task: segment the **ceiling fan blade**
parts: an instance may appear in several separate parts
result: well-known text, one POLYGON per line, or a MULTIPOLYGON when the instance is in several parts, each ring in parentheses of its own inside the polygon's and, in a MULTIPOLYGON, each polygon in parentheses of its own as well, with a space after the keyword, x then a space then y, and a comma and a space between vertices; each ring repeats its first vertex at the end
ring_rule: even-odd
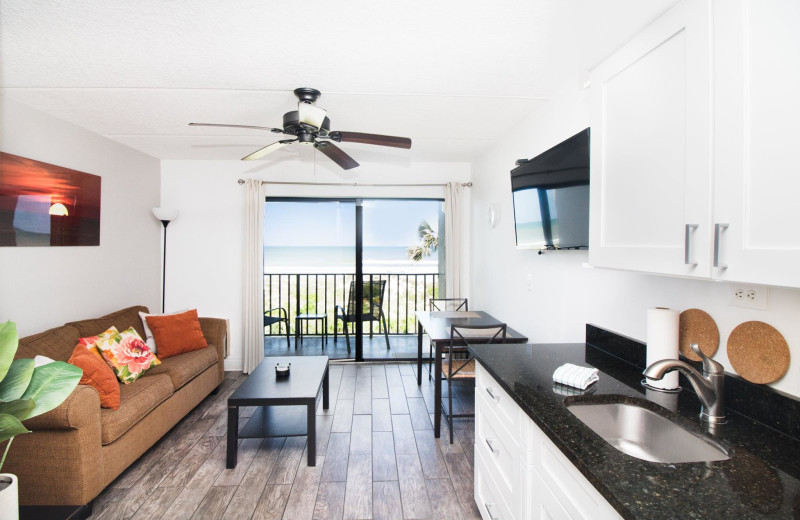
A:
POLYGON ((248 160, 256 160, 269 154, 281 148, 286 145, 296 141, 297 140, 283 140, 271 144, 264 147, 242 158, 243 161, 248 160))
POLYGON ((412 142, 410 138, 356 132, 336 131, 328 133, 330 138, 338 142, 353 142, 366 144, 377 145, 401 148, 410 149, 412 142))
POLYGON ((266 127, 247 125, 223 124, 203 123, 189 123, 190 126, 203 126, 220 127, 243 128, 253 129, 266 130, 270 131, 274 133, 283 133, 283 130, 278 128, 266 127))
POLYGON ((340 148, 330 142, 315 142, 314 147, 332 160, 343 169, 347 170, 360 166, 357 162, 340 148))

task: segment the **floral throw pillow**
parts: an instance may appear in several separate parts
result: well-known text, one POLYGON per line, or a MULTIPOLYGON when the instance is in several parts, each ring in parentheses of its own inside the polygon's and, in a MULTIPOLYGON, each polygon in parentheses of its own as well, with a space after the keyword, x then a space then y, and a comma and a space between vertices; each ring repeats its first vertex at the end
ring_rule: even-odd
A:
POLYGON ((78 345, 83 345, 88 350, 93 351, 98 355, 100 355, 100 350, 99 345, 101 344, 108 343, 115 336, 120 333, 114 325, 107 330, 99 335, 80 338, 78 341, 78 345))
POLYGON ((142 375, 149 369, 160 364, 160 362, 132 326, 126 330, 97 343, 103 357, 121 382, 125 384, 130 384, 142 375))

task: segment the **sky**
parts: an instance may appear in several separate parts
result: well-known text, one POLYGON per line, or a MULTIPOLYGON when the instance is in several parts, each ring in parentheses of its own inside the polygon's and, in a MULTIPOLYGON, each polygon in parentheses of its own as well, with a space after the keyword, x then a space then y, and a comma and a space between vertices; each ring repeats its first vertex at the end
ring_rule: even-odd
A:
MULTIPOLYGON (((266 202, 264 236, 264 246, 355 246, 355 202, 322 201, 316 202, 276 202, 266 202)), ((436 232, 443 201, 429 200, 385 200, 364 200, 364 243, 365 247, 410 246, 418 243, 417 228, 421 221, 425 219, 436 232)))

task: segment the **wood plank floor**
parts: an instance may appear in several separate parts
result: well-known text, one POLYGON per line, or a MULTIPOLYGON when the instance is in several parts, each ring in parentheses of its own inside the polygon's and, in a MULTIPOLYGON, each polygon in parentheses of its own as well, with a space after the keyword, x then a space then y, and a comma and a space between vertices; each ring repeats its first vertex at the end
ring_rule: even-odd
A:
MULTIPOLYGON (((432 436, 433 384, 424 373, 422 387, 416 385, 414 364, 330 365, 330 409, 317 409, 317 466, 307 467, 306 437, 240 440, 237 468, 225 470, 226 399, 246 377, 240 373, 228 372, 219 393, 205 400, 95 499, 92 520, 166 519, 250 519, 257 520, 350 519, 480 519, 473 497, 473 477, 474 419, 457 420, 456 440, 451 446, 444 419, 440 440, 432 436)), ((454 393, 454 408, 472 409, 470 382, 454 393)), ((241 409, 240 427, 244 426, 255 409, 249 406, 241 409)))

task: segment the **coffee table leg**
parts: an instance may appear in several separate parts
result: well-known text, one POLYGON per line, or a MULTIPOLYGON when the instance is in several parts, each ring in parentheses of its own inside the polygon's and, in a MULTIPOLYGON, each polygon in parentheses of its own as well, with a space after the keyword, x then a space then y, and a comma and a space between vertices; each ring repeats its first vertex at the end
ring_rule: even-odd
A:
POLYGON ((323 409, 329 409, 329 370, 327 366, 326 367, 325 372, 323 380, 323 409))
POLYGON ((417 378, 418 386, 421 386, 422 354, 422 344, 423 330, 422 325, 418 323, 418 336, 417 341, 418 345, 417 364, 417 378))
POLYGON ((435 358, 434 379, 435 392, 434 401, 434 437, 439 439, 440 435, 441 424, 442 404, 442 388, 441 373, 442 363, 440 347, 438 343, 434 347, 435 358))
POLYGON ((308 466, 316 466, 316 414, 315 410, 316 404, 316 400, 313 400, 313 402, 307 405, 307 431, 308 453, 308 466))
POLYGON ((226 468, 231 469, 235 468, 237 464, 238 434, 238 406, 234 406, 228 405, 228 420, 227 443, 227 455, 226 468))

